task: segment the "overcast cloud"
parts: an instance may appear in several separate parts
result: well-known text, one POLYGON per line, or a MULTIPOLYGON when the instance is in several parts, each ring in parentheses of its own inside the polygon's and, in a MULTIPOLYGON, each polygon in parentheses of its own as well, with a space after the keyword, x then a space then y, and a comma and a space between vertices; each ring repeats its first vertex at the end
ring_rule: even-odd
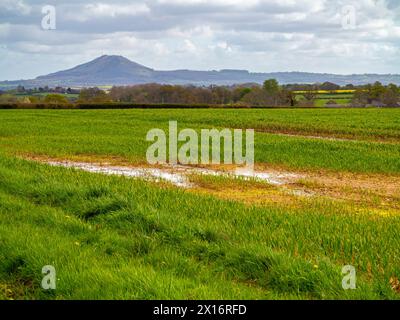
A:
POLYGON ((233 68, 261 72, 284 71, 299 71, 341 73, 400 73, 400 0, 205 0, 166 0, 104 1, 58 0, 0 0, 0 80, 11 80, 34 77, 74 66, 105 54, 117 54, 158 70, 185 69, 207 70, 233 68), (57 15, 56 30, 42 30, 41 23, 43 16, 42 7, 46 5, 55 5, 57 15), (342 28, 343 11, 346 6, 353 6, 355 10, 355 28, 342 28))

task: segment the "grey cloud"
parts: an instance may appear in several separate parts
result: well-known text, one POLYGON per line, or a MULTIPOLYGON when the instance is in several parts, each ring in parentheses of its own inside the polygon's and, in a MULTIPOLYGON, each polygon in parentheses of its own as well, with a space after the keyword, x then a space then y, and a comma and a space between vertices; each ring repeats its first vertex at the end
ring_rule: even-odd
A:
POLYGON ((79 63, 105 53, 123 54, 134 60, 147 64, 151 67, 164 69, 181 68, 194 68, 211 69, 240 67, 255 71, 288 70, 317 71, 318 64, 330 68, 319 71, 336 72, 400 72, 400 63, 393 57, 400 52, 400 28, 399 24, 400 6, 398 0, 289 0, 249 0, 245 2, 237 0, 192 1, 164 0, 113 1, 53 0, 42 1, 26 0, 0 0, 0 52, 4 58, 0 65, 5 70, 0 77, 11 79, 35 76, 79 63), (57 30, 45 31, 40 28, 42 5, 55 4, 57 11, 57 30), (357 27, 353 30, 343 30, 341 23, 341 9, 346 5, 352 5, 356 8, 357 27), (12 59, 19 59, 21 68, 8 68, 12 59), (33 57, 35 61, 43 61, 44 67, 32 66, 28 63, 33 57), (97 10, 90 11, 88 5, 96 5, 97 10), (316 60, 314 65, 311 57, 316 60))

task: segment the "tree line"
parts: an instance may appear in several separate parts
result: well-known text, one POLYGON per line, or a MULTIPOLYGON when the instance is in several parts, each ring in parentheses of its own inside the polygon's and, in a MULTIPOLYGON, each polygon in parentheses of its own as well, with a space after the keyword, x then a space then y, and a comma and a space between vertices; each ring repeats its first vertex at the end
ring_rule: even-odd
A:
MULTIPOLYGON (((115 86, 107 91, 97 88, 85 88, 80 90, 60 87, 48 90, 49 94, 42 96, 25 96, 25 103, 47 103, 62 104, 71 103, 71 98, 67 95, 75 93, 76 97, 72 98, 72 102, 81 103, 120 103, 143 104, 171 104, 194 105, 222 105, 275 107, 280 106, 296 107, 313 106, 316 99, 320 97, 322 91, 336 92, 340 93, 340 90, 351 90, 352 94, 351 106, 361 107, 366 106, 396 107, 400 106, 400 88, 393 84, 385 86, 378 82, 363 86, 354 86, 350 84, 345 86, 340 86, 333 83, 326 82, 322 84, 300 84, 280 85, 276 79, 270 79, 265 81, 263 85, 249 84, 230 86, 209 86, 205 87, 197 86, 168 85, 158 84, 148 84, 129 86, 115 86)), ((15 97, 6 92, 0 95, 0 102, 7 102, 7 97, 15 97)), ((23 93, 25 88, 18 87, 16 92, 23 93)), ((329 104, 337 104, 333 98, 329 104)), ((26 93, 36 92, 32 89, 26 93)), ((40 88, 39 93, 46 89, 40 88)))
MULTIPOLYGON (((109 97, 112 101, 119 102, 125 102, 139 104, 161 104, 166 103, 189 104, 236 105, 248 105, 259 106, 263 105, 274 106, 291 104, 293 99, 291 92, 281 87, 276 80, 267 80, 262 88, 258 85, 248 86, 244 85, 240 86, 211 86, 205 87, 172 85, 150 84, 120 87, 113 87, 109 93, 109 97)), ((88 90, 83 94, 87 95, 88 90)))

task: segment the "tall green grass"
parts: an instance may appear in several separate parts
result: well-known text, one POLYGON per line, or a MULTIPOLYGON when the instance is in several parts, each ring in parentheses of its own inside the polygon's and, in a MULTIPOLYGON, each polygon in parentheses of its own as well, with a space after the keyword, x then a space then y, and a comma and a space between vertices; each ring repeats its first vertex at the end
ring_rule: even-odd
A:
POLYGON ((400 298, 390 287, 390 278, 400 277, 400 256, 399 217, 381 217, 367 214, 354 216, 348 208, 317 199, 307 210, 292 210, 269 207, 251 207, 206 196, 199 196, 177 189, 119 177, 109 177, 61 168, 50 167, 0 155, 0 297, 18 299, 241 299, 393 299, 400 298), (354 265, 358 272, 358 290, 346 291, 341 288, 341 267, 348 264, 354 265), (53 265, 57 272, 57 290, 48 292, 41 289, 41 270, 44 265, 53 265))

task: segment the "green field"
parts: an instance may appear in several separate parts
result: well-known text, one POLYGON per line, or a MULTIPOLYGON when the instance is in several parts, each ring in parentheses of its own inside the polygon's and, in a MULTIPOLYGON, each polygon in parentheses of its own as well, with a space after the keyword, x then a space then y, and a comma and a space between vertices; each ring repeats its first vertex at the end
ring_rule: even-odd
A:
POLYGON ((332 100, 333 102, 334 100, 336 104, 339 105, 343 106, 348 105, 351 103, 351 99, 345 99, 347 98, 341 99, 336 98, 334 99, 317 99, 314 101, 314 105, 317 107, 324 107, 332 100))
MULTIPOLYGON (((317 93, 317 91, 315 95, 314 106, 317 107, 325 107, 329 101, 334 101, 337 105, 344 106, 350 105, 354 96, 354 93, 317 93)), ((304 95, 302 94, 296 94, 296 99, 299 101, 304 100, 304 95)))
POLYGON ((108 110, 94 111, 72 110, 1 110, 0 135, 0 147, 11 154, 30 154, 64 158, 72 156, 116 156, 134 162, 145 161, 146 151, 150 144, 145 141, 146 133, 153 128, 167 129, 169 120, 176 120, 180 129, 189 128, 253 128, 259 132, 256 136, 256 162, 281 165, 297 169, 328 169, 361 172, 400 173, 400 143, 400 110, 382 109, 357 110, 359 109, 343 110, 213 110, 108 110), (352 139, 357 141, 339 141, 309 139, 302 137, 283 136, 279 133, 284 133, 352 139))
POLYGON ((400 109, 362 109, 192 110, 161 110, 0 110, 0 298, 5 299, 382 299, 400 299, 400 234, 400 193, 396 187, 400 185, 400 109), (301 179, 294 184, 317 192, 314 197, 299 197, 286 194, 284 189, 251 181, 234 181, 230 179, 197 177, 202 189, 191 190, 180 189, 167 183, 157 183, 49 166, 27 159, 69 159, 79 161, 105 161, 135 165, 144 164, 149 143, 145 141, 146 133, 153 128, 167 128, 170 120, 177 120, 179 128, 252 128, 256 129, 255 154, 257 166, 304 173, 322 180, 301 179), (57 271, 57 290, 47 292, 41 288, 41 268, 46 265, 54 265, 57 271), (353 265, 357 271, 357 290, 343 290, 341 269, 344 265, 353 265), (254 201, 260 196, 265 197, 265 202, 254 201), (376 181, 383 189, 371 184, 376 181))

